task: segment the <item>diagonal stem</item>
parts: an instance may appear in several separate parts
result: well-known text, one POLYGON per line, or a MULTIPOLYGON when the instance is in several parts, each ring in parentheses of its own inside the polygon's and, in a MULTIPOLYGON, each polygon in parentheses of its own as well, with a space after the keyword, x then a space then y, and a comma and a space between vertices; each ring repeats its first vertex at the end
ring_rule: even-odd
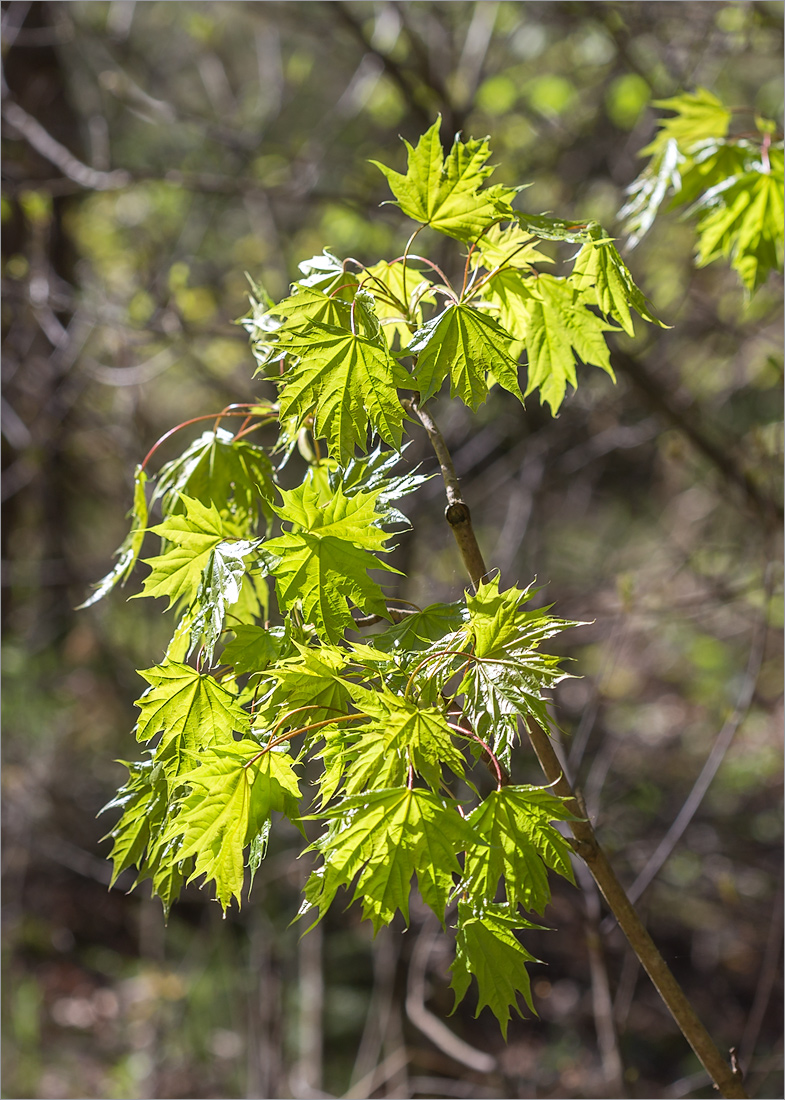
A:
POLYGON ((462 499, 459 482, 452 459, 441 432, 428 411, 418 405, 416 400, 403 399, 402 404, 407 411, 418 417, 424 428, 438 460, 445 487, 447 502, 445 517, 452 530, 466 569, 476 593, 487 570, 473 529, 469 508, 462 499))
MULTIPOLYGON (((565 775, 564 768, 547 733, 531 718, 527 724, 528 735, 543 771, 554 792, 563 798, 574 817, 569 823, 574 838, 573 849, 586 864, 636 955, 648 974, 678 1026, 723 1097, 733 1100, 743 1100, 747 1097, 741 1072, 735 1059, 731 1068, 716 1047, 650 936, 626 894, 597 839, 592 826, 565 775)), ((473 585, 477 589, 486 569, 471 523, 469 511, 461 497, 460 486, 452 460, 442 435, 429 413, 419 408, 415 400, 403 400, 404 407, 419 418, 427 433, 440 465, 448 502, 445 515, 451 526, 473 585), (451 509, 462 509, 460 523, 453 523, 451 509)))

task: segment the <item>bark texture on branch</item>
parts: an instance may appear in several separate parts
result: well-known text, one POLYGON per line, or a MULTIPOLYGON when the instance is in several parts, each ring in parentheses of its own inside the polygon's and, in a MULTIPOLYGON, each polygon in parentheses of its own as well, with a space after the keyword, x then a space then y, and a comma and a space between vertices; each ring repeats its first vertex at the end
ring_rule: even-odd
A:
MULTIPOLYGON (((586 864, 636 955, 648 974, 676 1023, 723 1097, 733 1100, 747 1099, 741 1072, 735 1058, 727 1062, 716 1047, 644 926, 616 876, 569 782, 549 736, 537 723, 531 721, 526 725, 530 741, 544 773, 554 792, 564 798, 575 819, 569 823, 574 837, 573 848, 586 864)), ((404 407, 423 424, 440 465, 447 498, 446 518, 456 539, 468 574, 476 591, 486 569, 473 529, 469 510, 461 496, 460 486, 451 457, 440 431, 430 415, 413 400, 404 400, 404 407)))

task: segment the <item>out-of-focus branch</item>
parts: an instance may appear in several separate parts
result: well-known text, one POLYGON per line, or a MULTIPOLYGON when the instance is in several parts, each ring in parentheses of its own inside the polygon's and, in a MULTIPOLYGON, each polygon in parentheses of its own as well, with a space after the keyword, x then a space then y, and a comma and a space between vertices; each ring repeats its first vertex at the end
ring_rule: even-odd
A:
POLYGON ((703 427, 686 411, 679 408, 666 388, 660 384, 637 358, 615 348, 610 359, 614 368, 625 375, 643 393, 652 408, 663 415, 691 441, 695 446, 715 467, 726 481, 743 492, 748 501, 763 518, 783 518, 783 506, 762 492, 747 472, 741 469, 726 450, 713 440, 703 427))
POLYGON ((575 818, 569 825, 575 839, 575 851, 584 860, 619 924, 678 1026, 723 1096, 727 1098, 747 1098, 741 1074, 733 1071, 720 1054, 634 909, 597 839, 590 822, 585 818, 548 735, 536 722, 530 720, 527 725, 530 740, 544 773, 556 794, 565 799, 575 818))
POLYGON ((343 0, 331 0, 329 7, 332 12, 336 13, 344 25, 363 48, 367 52, 378 58, 389 76, 398 86, 411 110, 426 128, 433 121, 429 113, 418 100, 417 91, 405 70, 391 57, 379 49, 368 39, 362 26, 356 19, 343 0))
POLYGON ((425 1007, 425 982, 428 959, 438 933, 431 921, 427 921, 419 935, 410 961, 406 1001, 406 1012, 409 1019, 419 1031, 432 1041, 436 1046, 451 1058, 477 1072, 491 1074, 497 1067, 497 1061, 492 1055, 471 1046, 457 1036, 425 1007))
POLYGON ((92 190, 112 190, 127 186, 131 181, 131 175, 123 169, 106 172, 91 168, 79 160, 64 146, 53 138, 41 124, 14 101, 6 98, 2 105, 2 116, 28 143, 38 153, 57 168, 68 178, 84 188, 92 190))
POLYGON ((739 727, 746 716, 753 698, 764 655, 766 632, 766 607, 770 593, 770 584, 766 584, 763 614, 756 625, 744 678, 734 711, 728 718, 716 738, 704 765, 679 813, 627 893, 633 903, 641 896, 667 861, 695 815, 734 738, 739 727))

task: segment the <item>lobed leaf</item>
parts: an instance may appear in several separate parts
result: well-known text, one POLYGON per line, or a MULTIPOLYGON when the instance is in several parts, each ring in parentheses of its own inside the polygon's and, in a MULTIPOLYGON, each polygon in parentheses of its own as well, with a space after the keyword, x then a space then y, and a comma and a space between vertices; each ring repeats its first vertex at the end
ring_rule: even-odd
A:
POLYGON ((468 896, 478 902, 494 898, 499 882, 503 879, 507 901, 513 909, 520 903, 526 909, 542 914, 551 897, 546 869, 550 868, 574 883, 569 845, 551 823, 555 820, 568 820, 572 816, 566 808, 563 800, 546 788, 508 785, 490 793, 468 816, 469 822, 486 843, 482 846, 467 851, 464 869, 464 887, 468 896))
POLYGON ((486 163, 490 155, 488 139, 461 142, 458 133, 445 160, 439 136, 441 117, 420 138, 415 148, 405 141, 408 152, 407 174, 401 174, 376 161, 372 161, 384 174, 400 208, 410 217, 460 241, 471 242, 496 221, 513 218, 513 212, 509 204, 518 190, 497 185, 488 187, 482 186, 495 169, 486 163))
POLYGON ((422 402, 426 401, 438 391, 446 377, 450 378, 451 397, 458 396, 475 411, 486 398, 489 390, 488 375, 523 402, 518 382, 516 361, 509 353, 512 338, 494 319, 476 308, 456 303, 449 306, 415 333, 405 353, 417 356, 414 384, 419 388, 422 402))
POLYGON ((151 573, 144 579, 142 595, 151 597, 168 596, 170 608, 182 600, 189 605, 196 599, 206 567, 214 550, 229 537, 241 535, 235 523, 221 515, 213 502, 208 507, 195 499, 180 497, 185 513, 169 515, 163 522, 151 528, 152 532, 158 534, 168 545, 163 553, 144 562, 151 567, 151 573))
POLYGON ((604 333, 616 328, 597 317, 583 302, 573 283, 542 273, 529 288, 530 296, 523 304, 528 373, 526 395, 539 388, 542 402, 549 404, 554 415, 558 412, 565 395, 567 382, 577 388, 575 367, 576 355, 585 365, 596 365, 614 377, 604 333))
POLYGON ((366 451, 369 425, 385 442, 399 450, 402 442, 403 412, 396 389, 411 384, 407 372, 391 355, 386 345, 330 325, 312 322, 306 330, 297 330, 286 336, 285 345, 286 353, 297 358, 285 373, 279 401, 281 418, 296 417, 298 428, 308 416, 314 415, 314 434, 326 438, 331 455, 344 465, 353 457, 355 445, 366 451))
POLYGON ((645 320, 663 326, 650 309, 643 294, 633 281, 631 274, 612 241, 606 237, 601 227, 595 223, 590 230, 592 239, 585 243, 576 257, 571 277, 571 281, 579 292, 597 305, 606 316, 618 322, 628 335, 634 336, 634 328, 630 313, 630 306, 645 320))
POLYGON ((239 704, 235 696, 210 676, 204 675, 187 665, 175 662, 167 662, 138 673, 151 685, 136 703, 141 712, 136 727, 137 740, 147 742, 160 733, 161 739, 156 752, 156 761, 162 765, 170 783, 176 781, 187 755, 214 744, 234 744, 233 733, 248 730, 248 715, 239 704))
POLYGON ((535 1015, 526 963, 539 961, 521 946, 515 934, 519 929, 534 929, 538 927, 517 916, 513 910, 502 904, 486 904, 480 908, 459 901, 456 937, 456 956, 451 968, 453 974, 451 986, 454 991, 456 1008, 467 992, 473 975, 477 980, 479 996, 475 1018, 485 1006, 489 1006, 499 1022, 503 1036, 506 1040, 511 1007, 522 1016, 517 997, 522 994, 528 1007, 535 1015))
POLYGON ((260 751, 259 743, 251 740, 244 740, 219 749, 211 748, 199 754, 197 767, 182 774, 179 781, 191 789, 179 802, 179 812, 167 829, 164 840, 178 843, 177 856, 178 862, 193 857, 195 862, 189 881, 204 875, 205 883, 214 882, 216 897, 225 911, 234 896, 240 903, 244 877, 243 852, 260 833, 274 810, 296 819, 300 791, 291 756, 285 751, 260 751))
POLYGON ((319 490, 306 483, 297 489, 282 493, 283 506, 275 509, 281 517, 293 523, 296 528, 265 544, 269 570, 276 577, 279 605, 285 612, 300 606, 305 621, 314 625, 320 636, 335 643, 353 623, 349 605, 389 618, 381 587, 367 575, 370 569, 395 570, 370 551, 386 551, 385 543, 389 537, 379 526, 385 519, 375 510, 380 490, 369 493, 359 492, 347 498, 338 486, 330 502, 321 506, 319 490))
POLYGON ((226 429, 219 428, 204 433, 187 448, 180 457, 163 466, 158 476, 151 503, 161 499, 164 514, 179 514, 186 512, 185 497, 197 500, 207 508, 213 507, 236 521, 244 535, 255 533, 260 511, 269 521, 271 517, 270 503, 275 493, 275 479, 272 465, 264 449, 245 439, 236 439, 226 429))
POLYGON ((411 880, 416 871, 420 892, 425 902, 442 922, 454 875, 461 873, 456 854, 471 843, 481 841, 451 803, 429 791, 397 787, 385 790, 375 790, 342 801, 335 809, 317 816, 328 823, 327 832, 310 847, 323 855, 324 863, 310 877, 300 915, 318 909, 317 921, 323 917, 340 887, 349 887, 357 877, 353 900, 362 899, 363 918, 371 920, 376 932, 400 910, 408 923, 411 880))

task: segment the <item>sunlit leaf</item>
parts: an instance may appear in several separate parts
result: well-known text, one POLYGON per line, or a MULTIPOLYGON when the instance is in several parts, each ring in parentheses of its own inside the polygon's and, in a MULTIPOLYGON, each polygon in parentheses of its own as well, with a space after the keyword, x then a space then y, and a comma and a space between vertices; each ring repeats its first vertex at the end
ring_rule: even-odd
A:
POLYGON ((408 167, 406 175, 399 173, 376 161, 372 161, 384 174, 400 208, 410 217, 461 241, 470 242, 496 221, 513 218, 513 212, 509 204, 517 189, 497 185, 485 187, 484 183, 494 170, 487 162, 490 155, 488 139, 462 142, 457 134, 449 153, 445 159, 439 136, 441 124, 440 117, 421 137, 415 148, 405 141, 408 152, 408 167))

